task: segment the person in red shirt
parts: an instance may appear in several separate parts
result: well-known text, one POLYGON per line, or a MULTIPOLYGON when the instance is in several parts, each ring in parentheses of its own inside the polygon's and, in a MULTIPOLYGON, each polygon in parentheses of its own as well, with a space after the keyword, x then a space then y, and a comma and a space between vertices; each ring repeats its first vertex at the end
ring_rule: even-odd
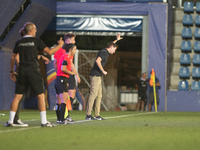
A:
MULTIPOLYGON (((71 102, 72 105, 73 101, 73 100, 75 96, 75 91, 76 93, 75 87, 72 87, 72 85, 75 85, 74 75, 70 75, 68 81, 68 86, 69 84, 68 90, 71 102), (72 95, 74 96, 71 96, 72 95)), ((58 65, 59 61, 62 56, 62 55, 66 53, 65 49, 61 48, 55 53, 54 58, 54 68, 56 71, 57 72, 58 65)), ((76 35, 72 33, 66 33, 64 36, 65 43, 68 44, 74 44, 76 43, 75 39, 76 35)), ((58 95, 55 96, 57 97, 56 108, 57 122, 58 124, 60 119, 59 116, 60 118, 60 113, 59 109, 60 107, 61 101, 58 95)), ((69 107, 68 110, 68 117, 67 115, 66 120, 70 122, 74 122, 74 121, 69 115, 69 107)), ((80 83, 81 81, 79 76, 77 72, 76 76, 77 80, 77 83, 80 83)), ((72 65, 71 64, 72 69, 76 71, 75 67, 72 61, 72 65)), ((72 54, 72 60, 74 56, 72 54)))
POLYGON ((76 52, 76 45, 74 44, 67 44, 65 43, 62 48, 66 50, 66 53, 60 58, 57 69, 57 78, 54 85, 56 90, 56 92, 61 102, 59 111, 60 111, 59 123, 62 124, 66 124, 68 123, 66 119, 64 118, 66 106, 69 94, 68 92, 68 88, 67 83, 70 75, 74 75, 77 74, 76 70, 73 70, 72 65, 72 63, 73 57, 76 52))

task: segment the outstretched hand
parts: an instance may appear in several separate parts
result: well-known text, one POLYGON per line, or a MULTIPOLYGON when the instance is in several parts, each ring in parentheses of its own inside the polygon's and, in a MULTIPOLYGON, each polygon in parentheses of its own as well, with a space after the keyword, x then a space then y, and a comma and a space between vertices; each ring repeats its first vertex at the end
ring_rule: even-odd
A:
POLYGON ((45 64, 49 64, 51 62, 47 57, 43 56, 42 58, 45 62, 45 64))
POLYGON ((116 37, 117 41, 121 40, 122 39, 124 38, 120 36, 120 33, 118 33, 116 37))

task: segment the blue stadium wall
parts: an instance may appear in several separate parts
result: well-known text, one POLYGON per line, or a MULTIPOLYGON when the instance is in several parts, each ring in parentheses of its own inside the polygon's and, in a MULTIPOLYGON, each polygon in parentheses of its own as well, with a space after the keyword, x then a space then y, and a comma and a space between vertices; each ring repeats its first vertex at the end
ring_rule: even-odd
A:
MULTIPOLYGON (((168 3, 102 3, 104 2, 98 3, 89 3, 61 2, 57 2, 57 14, 85 14, 92 15, 90 14, 99 15, 138 15, 142 16, 149 15, 149 28, 148 59, 148 71, 149 73, 153 67, 156 71, 156 75, 159 79, 161 84, 161 88, 159 91, 160 102, 158 106, 158 111, 166 111, 166 105, 167 103, 167 110, 170 110, 171 105, 173 105, 173 102, 170 102, 166 103, 166 79, 167 61, 166 62, 167 56, 167 51, 168 19, 168 3)), ((0 110, 5 109, 3 110, 7 110, 10 108, 10 104, 14 94, 14 83, 10 79, 9 73, 10 65, 10 61, 11 51, 0 51, 0 65, 1 63, 0 69, 2 73, 0 83, 0 110)), ((54 93, 52 89, 49 96, 49 108, 52 109, 55 103, 54 93)))

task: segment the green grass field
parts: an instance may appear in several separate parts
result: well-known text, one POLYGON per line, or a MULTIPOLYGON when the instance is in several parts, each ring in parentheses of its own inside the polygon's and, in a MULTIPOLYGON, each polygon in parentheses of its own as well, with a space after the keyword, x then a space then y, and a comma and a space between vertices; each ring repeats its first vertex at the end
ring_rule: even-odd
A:
MULTIPOLYGON (((40 116, 38 110, 22 110, 20 114, 22 121, 29 124, 29 127, 24 128, 18 127, 2 127, 9 118, 9 111, 0 111, 0 114, 6 114, 4 116, 0 115, 0 150, 54 150, 58 149, 77 150, 151 150, 199 150, 200 148, 199 140, 200 136, 200 112, 146 112, 124 111, 102 111, 101 114, 107 120, 99 121, 85 121, 85 111, 72 111, 70 114, 77 122, 73 124, 63 125, 58 125, 53 128, 40 128, 40 116)), ((47 116, 49 121, 56 124, 56 116, 54 111, 47 111, 47 116)))

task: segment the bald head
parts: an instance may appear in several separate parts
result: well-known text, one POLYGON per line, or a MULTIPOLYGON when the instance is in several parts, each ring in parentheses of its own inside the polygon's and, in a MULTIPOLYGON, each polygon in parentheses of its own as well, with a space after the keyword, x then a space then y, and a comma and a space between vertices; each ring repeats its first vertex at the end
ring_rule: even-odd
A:
POLYGON ((28 22, 24 24, 24 31, 26 34, 27 35, 31 35, 35 37, 36 31, 36 27, 34 23, 28 22))

